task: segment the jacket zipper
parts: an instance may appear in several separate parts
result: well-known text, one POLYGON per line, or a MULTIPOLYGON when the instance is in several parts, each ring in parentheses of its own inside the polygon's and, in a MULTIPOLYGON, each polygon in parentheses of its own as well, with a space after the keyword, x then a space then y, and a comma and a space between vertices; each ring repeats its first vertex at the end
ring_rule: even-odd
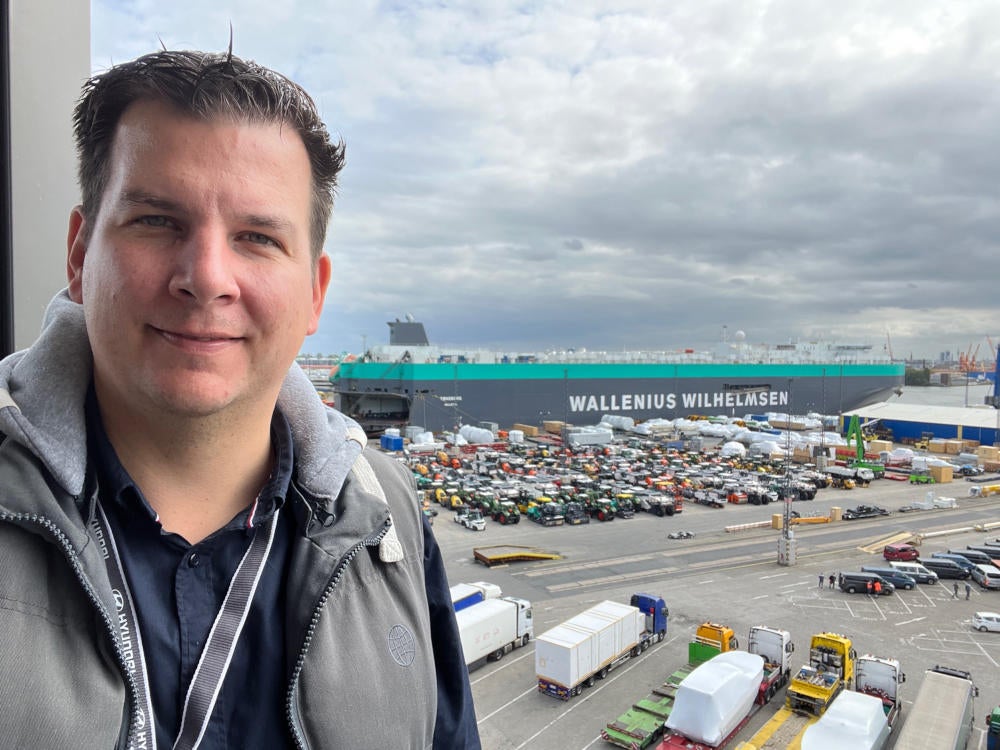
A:
POLYGON ((378 533, 359 542, 350 548, 335 570, 311 616, 304 640, 292 673, 286 698, 286 717, 297 750, 307 750, 306 741, 294 716, 293 706, 295 690, 303 667, 305 658, 321 616, 321 612, 346 569, 362 548, 378 546, 390 527, 388 523, 378 533))
POLYGON ((130 747, 139 719, 139 714, 137 710, 137 689, 134 679, 128 669, 116 633, 116 626, 110 613, 94 590, 79 561, 75 549, 65 534, 56 523, 38 514, 4 513, 0 515, 0 522, 17 522, 34 524, 46 530, 57 543, 92 604, 103 619, 112 643, 121 673, 128 689, 130 711, 129 728, 126 738, 125 747, 130 747))

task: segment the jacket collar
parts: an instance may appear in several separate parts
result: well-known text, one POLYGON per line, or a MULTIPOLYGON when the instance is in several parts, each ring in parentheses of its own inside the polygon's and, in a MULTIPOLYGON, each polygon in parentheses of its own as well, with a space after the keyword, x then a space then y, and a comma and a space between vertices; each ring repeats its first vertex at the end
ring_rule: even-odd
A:
MULTIPOLYGON (((39 339, 30 347, 0 360, 0 431, 35 455, 47 468, 58 485, 73 497, 83 494, 88 468, 84 404, 92 373, 92 359, 82 306, 72 302, 64 289, 50 302, 39 339)), ((297 364, 292 364, 280 391, 277 405, 288 420, 295 446, 297 482, 308 495, 325 504, 332 504, 366 442, 364 432, 355 422, 323 404, 310 380, 297 364)))

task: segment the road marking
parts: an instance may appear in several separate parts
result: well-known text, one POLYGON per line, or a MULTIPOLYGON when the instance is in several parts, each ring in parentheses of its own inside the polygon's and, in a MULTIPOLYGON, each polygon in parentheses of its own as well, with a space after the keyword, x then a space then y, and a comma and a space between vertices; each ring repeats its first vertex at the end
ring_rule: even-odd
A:
POLYGON ((926 619, 926 615, 921 617, 913 618, 914 619, 902 621, 895 624, 898 626, 909 624, 920 621, 926 619))
POLYGON ((756 600, 761 599, 768 598, 769 595, 767 594, 763 594, 765 595, 755 596, 757 597, 752 597, 752 600, 756 600))
POLYGON ((475 685, 485 680, 510 666, 512 666, 523 659, 528 657, 534 654, 534 649, 529 649, 526 647, 522 647, 516 650, 527 652, 516 657, 504 660, 504 663, 494 669, 480 675, 477 679, 473 680, 470 684, 475 685))
POLYGON ((780 573, 772 575, 761 576, 759 580, 768 580, 773 578, 777 578, 786 576, 789 574, 782 572, 784 573, 780 573))
MULTIPOLYGON (((626 674, 638 664, 638 660, 631 660, 628 665, 615 671, 619 674, 601 681, 603 684, 587 690, 587 695, 583 698, 578 697, 574 705, 570 706, 514 749, 519 750, 530 745, 532 741, 578 707, 582 706, 592 698, 597 696, 605 685, 609 685, 626 674)), ((527 695, 538 692, 537 684, 530 689, 525 691, 477 721, 477 726, 481 725, 486 721, 527 695)), ((679 635, 664 641, 649 648, 650 652, 660 647, 675 642, 679 635)), ((545 699, 551 699, 548 695, 545 699)))

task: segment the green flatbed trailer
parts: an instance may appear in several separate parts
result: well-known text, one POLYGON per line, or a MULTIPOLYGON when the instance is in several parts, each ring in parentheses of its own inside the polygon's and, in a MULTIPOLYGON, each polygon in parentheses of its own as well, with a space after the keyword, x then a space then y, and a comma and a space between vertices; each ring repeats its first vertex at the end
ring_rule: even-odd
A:
POLYGON ((689 662, 671 674, 667 681, 658 687, 654 687, 650 694, 635 704, 615 720, 607 724, 601 733, 603 739, 614 745, 632 750, 642 750, 652 745, 662 737, 665 727, 665 723, 672 710, 677 691, 682 681, 699 665, 720 653, 720 648, 696 641, 689 644, 689 662))

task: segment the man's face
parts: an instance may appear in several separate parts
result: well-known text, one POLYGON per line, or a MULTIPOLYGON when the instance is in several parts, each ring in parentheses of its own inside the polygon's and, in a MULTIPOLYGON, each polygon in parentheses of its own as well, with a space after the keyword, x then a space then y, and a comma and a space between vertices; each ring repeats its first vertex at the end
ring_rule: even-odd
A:
POLYGON ((117 128, 109 168, 109 180, 96 216, 84 217, 76 209, 70 219, 68 269, 70 297, 83 305, 94 356, 95 382, 102 409, 126 417, 130 414, 204 416, 258 406, 269 413, 285 374, 306 336, 316 330, 330 274, 329 258, 323 255, 314 270, 310 255, 311 172, 305 147, 293 127, 191 119, 160 102, 138 102, 125 111, 117 128))

